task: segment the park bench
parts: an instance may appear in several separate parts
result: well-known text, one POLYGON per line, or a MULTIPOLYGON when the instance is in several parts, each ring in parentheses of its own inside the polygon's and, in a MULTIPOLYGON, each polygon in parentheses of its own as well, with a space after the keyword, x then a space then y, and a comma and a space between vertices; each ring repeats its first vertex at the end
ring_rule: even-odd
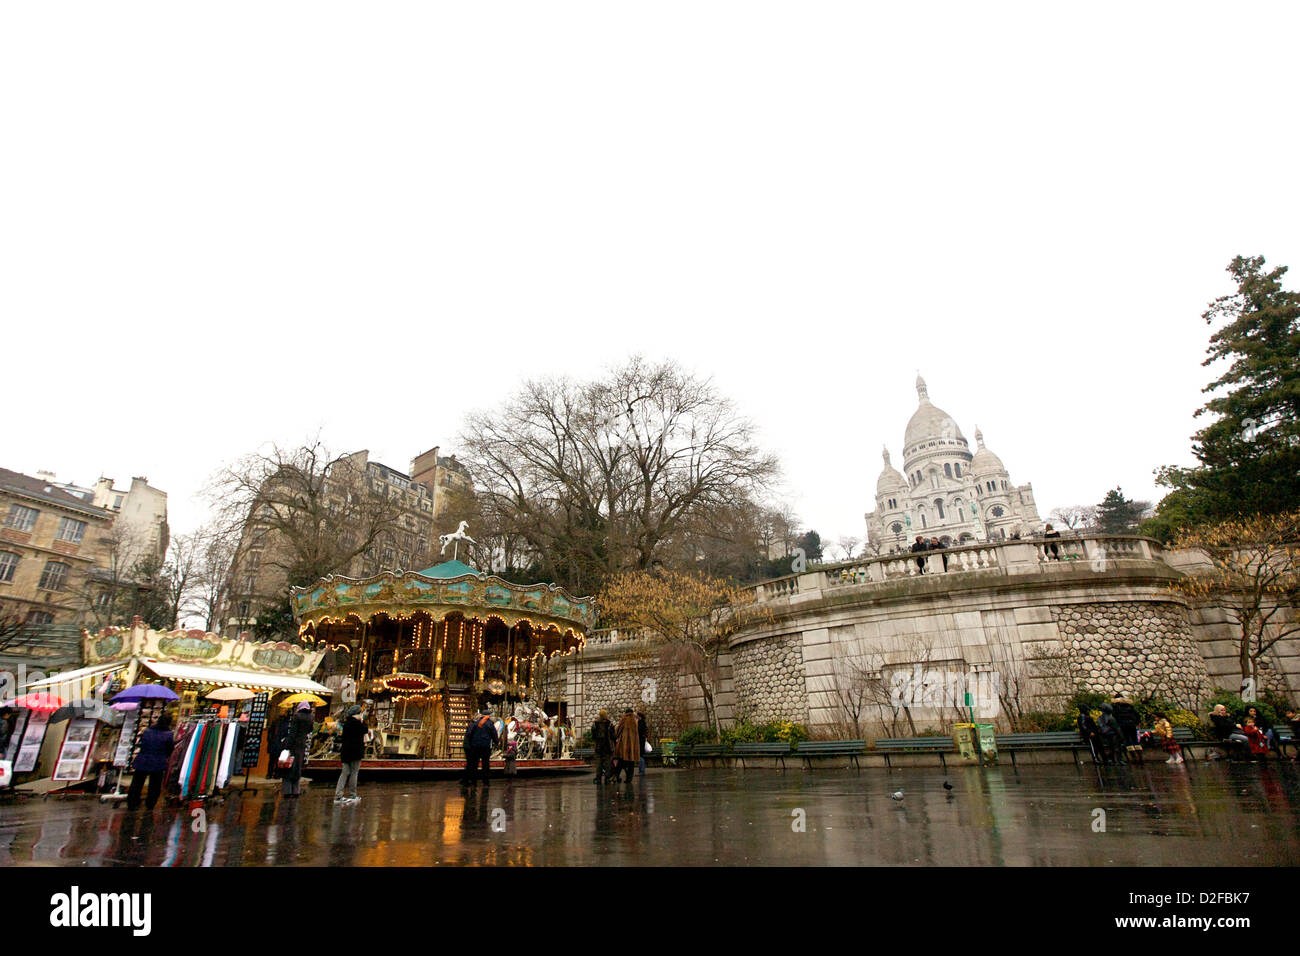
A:
POLYGON ((726 746, 722 744, 697 744, 689 747, 683 755, 680 747, 678 753, 679 761, 683 756, 687 759, 692 760, 699 766, 701 759, 711 759, 715 766, 718 759, 723 759, 728 756, 726 746))
POLYGON ((804 760, 808 770, 812 771, 812 757, 834 757, 845 756, 851 758, 855 767, 860 768, 859 757, 865 750, 865 740, 835 740, 833 741, 804 741, 799 744, 795 755, 804 760))
POLYGON ((785 757, 791 753, 791 744, 787 742, 739 742, 734 745, 732 752, 733 756, 740 760, 743 770, 746 757, 773 757, 779 759, 783 770, 785 769, 785 757))
POLYGON ((1274 728, 1276 732, 1279 754, 1285 755, 1287 747, 1295 745, 1292 731, 1290 727, 1285 725, 1280 725, 1274 728))
POLYGON ((938 753, 942 764, 946 770, 946 754, 954 752, 954 746, 952 738, 934 736, 930 737, 898 738, 882 738, 875 741, 874 749, 885 757, 887 768, 892 769, 890 754, 925 753, 938 753))
POLYGON ((590 761, 594 756, 594 748, 590 747, 579 747, 572 750, 572 756, 576 759, 590 761))
POLYGON ((1081 737, 1078 731, 1061 731, 1057 732, 1037 732, 1004 734, 994 735, 998 754, 1005 752, 1011 755, 1013 769, 1016 765, 1016 752, 1069 749, 1077 767, 1079 763, 1078 752, 1081 748, 1091 753, 1089 746, 1081 737))

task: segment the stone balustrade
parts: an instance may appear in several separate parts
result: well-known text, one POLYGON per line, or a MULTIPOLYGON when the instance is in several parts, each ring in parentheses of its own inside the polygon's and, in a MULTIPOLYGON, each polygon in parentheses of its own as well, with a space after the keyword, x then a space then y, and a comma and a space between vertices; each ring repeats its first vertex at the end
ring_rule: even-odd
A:
POLYGON ((899 579, 976 572, 1004 574, 1051 573, 1051 566, 1087 568, 1102 573, 1115 561, 1162 559, 1162 548, 1156 541, 1135 536, 1113 535, 1086 535, 1047 539, 1011 540, 960 546, 932 551, 875 556, 835 565, 813 567, 806 572, 762 582, 752 587, 756 602, 762 603, 811 592, 828 591, 849 586, 895 581, 899 579))

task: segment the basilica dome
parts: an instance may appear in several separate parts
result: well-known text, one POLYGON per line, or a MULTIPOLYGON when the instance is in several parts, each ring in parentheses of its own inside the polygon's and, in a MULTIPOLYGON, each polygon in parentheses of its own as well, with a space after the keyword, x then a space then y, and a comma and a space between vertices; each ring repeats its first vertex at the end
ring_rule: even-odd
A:
POLYGON ((949 414, 935 406, 929 400, 926 385, 922 377, 918 375, 916 385, 920 404, 906 426, 904 444, 905 453, 909 452, 918 444, 940 439, 957 440, 965 446, 966 441, 956 422, 949 414))
POLYGON ((1006 474, 1005 466, 997 455, 985 447, 982 432, 977 428, 975 435, 978 448, 971 460, 971 470, 975 475, 980 476, 998 474, 1006 474))

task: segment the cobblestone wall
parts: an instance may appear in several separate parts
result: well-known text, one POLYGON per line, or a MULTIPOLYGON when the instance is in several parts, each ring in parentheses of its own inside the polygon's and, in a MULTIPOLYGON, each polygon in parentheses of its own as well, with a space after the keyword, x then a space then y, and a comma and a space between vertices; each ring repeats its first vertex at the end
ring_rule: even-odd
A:
POLYGON ((759 723, 777 719, 785 719, 806 725, 809 719, 809 706, 802 651, 802 635, 795 635, 746 643, 736 649, 732 658, 737 717, 759 723))
POLYGON ((1066 649, 1075 679, 1088 688, 1109 695, 1120 689, 1132 698, 1155 692, 1185 705, 1199 703, 1211 689, 1205 662, 1196 646, 1185 611, 1179 605, 1147 602, 1067 604, 1051 609, 1066 649))
POLYGON ((630 665, 616 670, 584 671, 583 679, 585 731, 601 709, 606 709, 611 719, 617 722, 626 707, 645 708, 651 736, 655 739, 674 735, 683 729, 685 718, 685 703, 679 692, 677 674, 659 664, 630 665))

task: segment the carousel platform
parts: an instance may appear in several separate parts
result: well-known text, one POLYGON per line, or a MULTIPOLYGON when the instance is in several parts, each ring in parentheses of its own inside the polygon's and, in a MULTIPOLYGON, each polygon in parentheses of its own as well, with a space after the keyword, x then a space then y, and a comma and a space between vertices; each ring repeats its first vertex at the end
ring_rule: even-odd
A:
MULTIPOLYGON (((454 779, 464 774, 465 759, 370 759, 362 760, 359 777, 360 781, 420 779, 454 779)), ((570 759, 528 759, 515 761, 518 776, 542 776, 592 772, 592 766, 586 760, 570 759)), ((342 765, 338 759, 312 759, 303 769, 303 775, 312 780, 336 780, 342 765)), ((494 758, 489 761, 492 778, 505 777, 505 761, 494 758)))

